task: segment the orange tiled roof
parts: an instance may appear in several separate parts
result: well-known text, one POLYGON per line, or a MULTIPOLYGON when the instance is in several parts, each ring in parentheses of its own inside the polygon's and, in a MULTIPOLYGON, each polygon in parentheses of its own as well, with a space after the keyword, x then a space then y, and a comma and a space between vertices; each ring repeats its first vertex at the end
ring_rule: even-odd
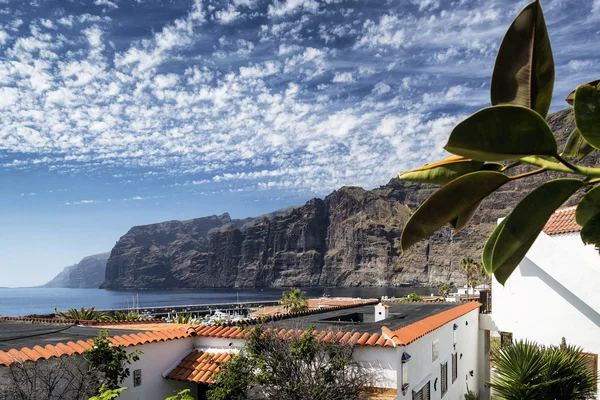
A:
POLYGON ((413 342, 423 336, 441 327, 447 323, 466 314, 471 311, 478 309, 482 305, 478 302, 469 302, 426 318, 401 328, 392 332, 388 327, 382 327, 382 332, 386 335, 398 345, 404 346, 413 342))
MULTIPOLYGON (((377 333, 372 334, 367 332, 336 332, 338 333, 324 331, 320 332, 314 331, 321 339, 328 342, 332 339, 334 334, 343 342, 348 342, 359 346, 386 347, 393 347, 394 345, 392 341, 377 333)), ((248 338, 250 334, 249 330, 245 330, 238 327, 216 326, 201 325, 197 327, 190 328, 194 335, 206 337, 212 337, 234 339, 244 339, 248 338)), ((284 339, 294 334, 302 333, 302 331, 280 329, 275 331, 280 338, 284 339)), ((271 331, 271 328, 265 331, 271 331)))
POLYGON ((574 206, 572 207, 568 207, 557 210, 550 218, 544 227, 543 232, 549 235, 569 233, 573 232, 577 232, 581 231, 582 227, 576 222, 575 215, 576 207, 574 206))
POLYGON ((185 357, 167 376, 167 378, 185 382, 204 383, 212 383, 214 375, 219 372, 221 363, 227 363, 231 358, 232 354, 225 352, 204 352, 200 350, 195 350, 185 357))
MULTIPOLYGON (((6 352, 0 350, 0 365, 8 366, 15 362, 36 361, 40 359, 49 359, 55 357, 60 357, 64 355, 81 354, 86 350, 92 347, 94 341, 90 340, 84 341, 80 340, 76 342, 60 343, 55 345, 35 346, 31 349, 25 347, 20 350, 12 349, 6 352)), ((114 345, 121 345, 126 347, 150 343, 190 337, 190 332, 185 328, 174 328, 165 330, 142 332, 133 334, 110 337, 109 340, 114 345)))

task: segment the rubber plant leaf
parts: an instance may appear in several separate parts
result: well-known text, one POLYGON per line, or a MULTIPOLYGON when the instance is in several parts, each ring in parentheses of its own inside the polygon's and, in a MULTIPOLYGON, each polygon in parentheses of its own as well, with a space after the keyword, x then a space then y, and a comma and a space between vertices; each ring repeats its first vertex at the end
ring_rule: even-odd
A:
POLYGON ((582 239, 584 243, 589 244, 593 244, 597 247, 600 247, 600 214, 597 214, 589 220, 583 227, 580 234, 582 239))
POLYGON ((577 224, 583 227, 595 216, 600 213, 600 186, 596 186, 587 192, 580 201, 576 209, 575 215, 577 224))
POLYGON ((445 185, 458 177, 468 173, 477 171, 482 167, 484 163, 480 161, 476 161, 460 156, 451 156, 443 160, 417 168, 399 175, 400 179, 413 182, 445 185))
MULTIPOLYGON (((568 104, 573 105, 574 103, 575 96, 576 92, 577 89, 575 89, 567 96, 565 100, 568 104)), ((590 86, 597 87, 599 84, 600 86, 600 79, 586 83, 585 85, 590 86)))
POLYGON ((575 120, 577 128, 584 140, 596 149, 600 149, 600 89, 595 86, 587 85, 582 85, 577 88, 575 96, 574 104, 575 120))
POLYGON ((511 104, 520 105, 534 110, 543 117, 547 115, 552 97, 555 76, 553 55, 545 21, 541 6, 539 1, 534 1, 525 7, 512 23, 504 37, 497 56, 491 82, 491 99, 492 105, 503 104, 511 104))
POLYGON ((454 229, 454 234, 455 234, 465 228, 472 218, 480 206, 481 202, 479 202, 462 213, 457 217, 453 220, 450 223, 454 229))
POLYGON ((451 153, 476 160, 490 161, 514 160, 531 155, 543 155, 552 156, 557 153, 557 144, 551 129, 544 119, 537 113, 525 107, 510 105, 500 105, 482 109, 461 122, 452 131, 445 149, 451 153))
POLYGON ((427 237, 468 210, 475 206, 490 194, 509 181, 509 177, 502 173, 491 171, 477 171, 457 178, 432 194, 415 212, 408 220, 403 230, 400 242, 402 250, 406 250, 419 241, 427 237))
POLYGON ((504 284, 522 260, 541 232, 551 215, 573 194, 585 184, 582 180, 566 178, 558 179, 547 182, 536 189, 523 199, 496 229, 487 242, 484 248, 483 255, 484 267, 488 272, 492 271, 499 283, 504 284))
POLYGON ((596 149, 584 140, 581 134, 577 128, 575 128, 570 135, 566 143, 562 154, 573 157, 580 161, 584 159, 589 155, 596 150, 596 149))

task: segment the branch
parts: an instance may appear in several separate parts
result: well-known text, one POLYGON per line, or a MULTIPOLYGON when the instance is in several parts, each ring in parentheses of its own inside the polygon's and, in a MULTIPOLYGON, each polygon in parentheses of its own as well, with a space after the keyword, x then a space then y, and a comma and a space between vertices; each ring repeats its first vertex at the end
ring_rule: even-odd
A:
POLYGON ((512 180, 520 179, 526 177, 542 173, 546 172, 548 170, 545 168, 541 168, 536 170, 535 170, 512 176, 509 178, 512 180))
POLYGON ((525 163, 543 168, 554 171, 572 174, 575 174, 592 177, 600 177, 600 168, 594 168, 579 166, 573 166, 577 168, 574 170, 559 162, 557 162, 536 156, 530 156, 521 158, 519 160, 525 163))

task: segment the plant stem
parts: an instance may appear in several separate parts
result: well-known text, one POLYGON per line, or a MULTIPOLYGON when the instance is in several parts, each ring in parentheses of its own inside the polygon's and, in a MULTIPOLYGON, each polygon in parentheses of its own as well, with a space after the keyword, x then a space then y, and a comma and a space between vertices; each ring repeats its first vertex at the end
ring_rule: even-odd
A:
POLYGON ((562 157, 562 156, 557 154, 557 155, 553 156, 564 165, 573 170, 577 172, 578 168, 577 166, 572 164, 563 158, 562 157))
POLYGON ((504 172, 510 169, 518 166, 522 164, 521 162, 515 162, 508 165, 503 168, 502 168, 501 172, 504 172))
POLYGON ((588 167, 576 166, 576 169, 572 169, 568 167, 561 163, 535 156, 522 157, 524 158, 519 159, 520 161, 528 164, 537 166, 549 170, 572 174, 575 174, 592 177, 600 177, 600 168, 592 168, 588 167))
POLYGON ((539 169, 538 169, 520 174, 516 175, 510 177, 511 180, 514 180, 530 176, 545 172, 548 170, 545 168, 541 168, 539 169))

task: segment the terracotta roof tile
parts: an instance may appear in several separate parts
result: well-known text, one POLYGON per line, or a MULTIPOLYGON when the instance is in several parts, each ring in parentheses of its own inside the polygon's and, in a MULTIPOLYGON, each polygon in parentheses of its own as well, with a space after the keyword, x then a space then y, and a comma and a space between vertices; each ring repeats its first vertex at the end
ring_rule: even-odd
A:
POLYGON ((397 344, 404 346, 409 344, 421 337, 441 327, 447 323, 479 308, 481 304, 477 302, 469 302, 426 318, 401 328, 392 332, 388 327, 382 327, 382 332, 397 344))
MULTIPOLYGON (((93 346, 93 340, 84 341, 80 340, 76 342, 58 343, 56 345, 34 346, 32 350, 26 347, 20 350, 16 349, 12 349, 5 352, 0 350, 0 365, 8 366, 15 362, 36 361, 40 359, 47 359, 55 357, 60 357, 64 355, 81 354, 86 350, 93 346)), ((130 335, 115 336, 108 339, 115 345, 129 346, 176 339, 190 337, 191 334, 186 327, 178 327, 165 330, 150 332, 146 332, 130 335)))
POLYGON ((181 361, 167 376, 167 378, 182 381, 201 383, 212 383, 214 375, 220 370, 220 364, 228 362, 233 354, 225 352, 206 352, 199 350, 194 350, 181 361))
POLYGON ((543 232, 549 235, 561 234, 581 231, 582 227, 575 221, 575 216, 576 206, 559 209, 555 212, 550 218, 544 227, 543 232))

